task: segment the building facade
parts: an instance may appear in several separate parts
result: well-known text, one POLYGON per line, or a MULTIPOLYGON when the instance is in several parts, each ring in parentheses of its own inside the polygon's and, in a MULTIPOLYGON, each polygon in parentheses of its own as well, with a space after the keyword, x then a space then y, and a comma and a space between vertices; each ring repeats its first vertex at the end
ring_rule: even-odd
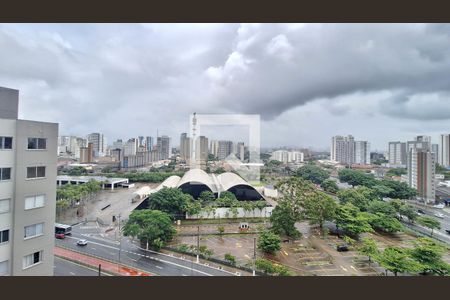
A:
POLYGON ((58 137, 58 124, 23 120, 18 119, 18 91, 0 87, 0 238, 0 275, 25 276, 53 276, 53 266, 54 230, 56 203, 56 181, 58 137))
POLYGON ((450 166, 450 134, 443 134, 441 135, 440 136, 439 150, 438 157, 438 163, 442 166, 449 168, 450 166))
POLYGON ((92 133, 87 136, 87 138, 88 142, 93 144, 94 156, 95 157, 99 157, 105 156, 106 152, 107 144, 106 138, 103 134, 99 133, 92 133))
POLYGON ((170 137, 166 136, 160 136, 162 137, 157 137, 157 148, 159 159, 160 160, 165 160, 169 158, 170 158, 171 155, 169 154, 171 153, 170 148, 170 137))
POLYGON ((413 188, 417 189, 417 196, 421 199, 428 203, 435 203, 435 192, 436 188, 435 175, 435 154, 428 149, 415 148, 411 148, 409 152, 407 169, 408 171, 408 185, 413 188))
POLYGON ((233 153, 233 142, 231 141, 218 141, 218 145, 217 156, 219 160, 223 160, 227 157, 232 153, 233 153))
POLYGON ((394 142, 389 142, 389 148, 388 152, 389 158, 389 165, 392 167, 406 167, 407 157, 407 147, 405 142, 396 141, 394 142))

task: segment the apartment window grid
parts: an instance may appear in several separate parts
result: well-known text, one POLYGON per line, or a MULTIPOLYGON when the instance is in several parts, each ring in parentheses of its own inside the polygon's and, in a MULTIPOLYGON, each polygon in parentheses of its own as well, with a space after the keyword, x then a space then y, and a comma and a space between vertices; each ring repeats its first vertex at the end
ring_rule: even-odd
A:
POLYGON ((4 150, 5 149, 9 150, 13 148, 12 147, 13 138, 11 137, 0 136, 0 150, 4 150))
POLYGON ((23 257, 23 269, 26 269, 35 265, 39 264, 43 259, 43 251, 38 251, 31 254, 27 255, 23 257))
POLYGON ((26 239, 43 235, 43 231, 44 223, 33 224, 35 225, 26 226, 24 229, 24 238, 26 239))
POLYGON ((46 172, 46 167, 44 166, 35 166, 31 167, 27 167, 27 179, 44 178, 45 178, 46 172))
POLYGON ((0 214, 4 213, 8 213, 10 210, 10 200, 12 199, 0 199, 0 214))
POLYGON ((0 244, 3 244, 8 242, 9 240, 9 229, 5 229, 7 230, 1 230, 0 233, 0 244))
POLYGON ((11 168, 0 168, 0 181, 4 181, 12 179, 11 178, 11 168))
POLYGON ((45 195, 37 195, 33 196, 30 196, 25 198, 25 210, 26 210, 43 207, 45 202, 45 195))
POLYGON ((27 149, 30 150, 46 150, 46 143, 47 139, 45 138, 28 138, 28 145, 27 149))

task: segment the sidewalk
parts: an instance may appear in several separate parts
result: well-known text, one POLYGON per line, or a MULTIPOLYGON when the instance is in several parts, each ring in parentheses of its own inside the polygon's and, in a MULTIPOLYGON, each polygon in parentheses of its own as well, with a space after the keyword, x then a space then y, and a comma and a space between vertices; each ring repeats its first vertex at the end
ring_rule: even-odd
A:
POLYGON ((98 268, 99 265, 101 265, 102 272, 110 273, 117 276, 152 276, 153 274, 143 272, 139 270, 127 267, 122 265, 118 267, 118 264, 83 254, 73 251, 58 247, 54 247, 54 255, 69 260, 86 265, 93 268, 98 268))

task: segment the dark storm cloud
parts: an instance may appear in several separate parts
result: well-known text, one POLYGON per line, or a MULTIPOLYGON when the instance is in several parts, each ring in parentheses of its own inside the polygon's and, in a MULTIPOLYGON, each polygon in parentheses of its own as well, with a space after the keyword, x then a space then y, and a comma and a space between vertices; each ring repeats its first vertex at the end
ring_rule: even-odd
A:
MULTIPOLYGON (((390 118, 423 122, 437 120, 450 120, 450 29, 448 25, 400 24, 135 24, 88 25, 63 24, 15 24, 0 26, 0 85, 20 89, 21 97, 21 112, 23 117, 60 122, 62 133, 85 134, 92 131, 104 131, 110 139, 141 134, 154 134, 158 128, 161 133, 177 137, 179 133, 188 129, 189 114, 195 111, 199 113, 258 113, 275 128, 284 129, 289 123, 285 117, 295 118, 294 110, 299 117, 302 108, 308 110, 308 121, 320 123, 325 110, 334 121, 334 116, 341 117, 341 126, 350 125, 349 114, 354 113, 378 120, 390 118)), ((324 134, 334 135, 330 128, 324 134)))

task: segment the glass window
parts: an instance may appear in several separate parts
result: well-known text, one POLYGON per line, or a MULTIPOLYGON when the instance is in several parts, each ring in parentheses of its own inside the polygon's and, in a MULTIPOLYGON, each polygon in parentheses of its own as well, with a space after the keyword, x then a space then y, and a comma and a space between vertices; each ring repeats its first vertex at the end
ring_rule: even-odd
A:
POLYGON ((0 202, 0 213, 6 213, 10 211, 10 199, 1 199, 0 202))
POLYGON ((45 197, 44 195, 40 195, 36 196, 26 197, 25 202, 25 210, 30 209, 41 207, 45 206, 44 205, 44 201, 45 197))
POLYGON ((46 149, 46 139, 44 138, 39 138, 38 141, 38 149, 46 149))
POLYGON ((42 261, 43 251, 39 251, 23 257, 23 268, 26 268, 38 263, 41 261, 42 261))
POLYGON ((36 167, 27 167, 27 178, 36 178, 36 167))
POLYGON ((5 243, 9 241, 9 230, 2 230, 4 231, 0 231, 0 244, 3 243, 5 243))
POLYGON ((12 149, 12 137, 0 137, 0 149, 12 149))
POLYGON ((40 224, 29 225, 31 226, 26 226, 24 229, 24 238, 27 238, 35 236, 42 235, 43 233, 43 223, 38 223, 40 224))
POLYGON ((35 138, 28 138, 28 149, 37 149, 37 139, 35 138))
POLYGON ((43 177, 45 177, 45 167, 37 167, 37 176, 38 178, 43 177))
POLYGON ((0 262, 0 276, 3 276, 8 275, 9 271, 8 269, 9 263, 9 261, 7 260, 5 261, 0 262))
POLYGON ((0 168, 0 180, 10 180, 11 178, 11 168, 0 168))

